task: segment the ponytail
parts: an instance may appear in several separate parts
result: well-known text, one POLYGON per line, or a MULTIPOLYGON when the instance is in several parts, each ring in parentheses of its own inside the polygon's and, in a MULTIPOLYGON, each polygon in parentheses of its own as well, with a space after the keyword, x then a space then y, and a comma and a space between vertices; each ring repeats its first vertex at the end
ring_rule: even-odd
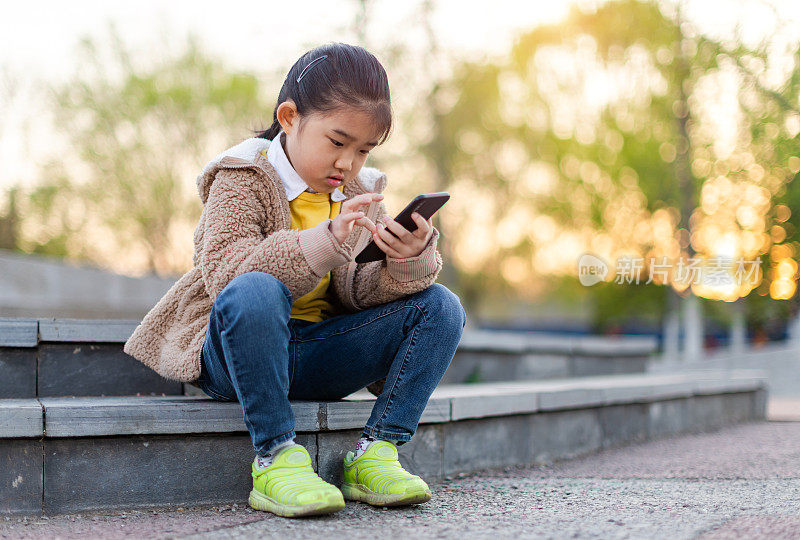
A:
MULTIPOLYGON (((255 131, 255 137, 260 138, 271 140, 275 138, 278 134, 281 131, 282 127, 278 121, 276 112, 274 112, 274 119, 272 125, 268 129, 261 131, 255 131)), ((276 109, 277 112, 277 106, 276 109)))
POLYGON ((386 141, 391 131, 393 123, 388 80, 385 70, 376 57, 362 47, 341 43, 333 43, 320 46, 307 52, 298 59, 289 71, 280 91, 273 113, 273 123, 268 129, 254 132, 256 137, 272 140, 283 129, 276 116, 279 104, 291 99, 295 104, 301 116, 317 113, 327 113, 346 105, 366 112, 372 115, 377 129, 380 134, 379 145, 386 141))

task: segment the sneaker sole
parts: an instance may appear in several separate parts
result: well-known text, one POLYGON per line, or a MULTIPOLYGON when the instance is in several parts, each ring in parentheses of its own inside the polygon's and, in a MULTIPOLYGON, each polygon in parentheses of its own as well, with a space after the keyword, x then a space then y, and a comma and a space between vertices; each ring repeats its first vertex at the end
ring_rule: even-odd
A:
POLYGON ((372 491, 362 484, 350 484, 346 483, 341 486, 341 491, 345 499, 364 502, 376 506, 399 506, 424 503, 430 500, 432 496, 429 489, 425 489, 410 491, 398 494, 380 494, 372 491))
POLYGON ((329 514, 345 508, 345 504, 342 498, 333 495, 324 500, 312 503, 301 505, 287 505, 279 503, 257 490, 253 489, 249 495, 248 504, 253 508, 259 510, 268 511, 283 517, 300 517, 329 514))

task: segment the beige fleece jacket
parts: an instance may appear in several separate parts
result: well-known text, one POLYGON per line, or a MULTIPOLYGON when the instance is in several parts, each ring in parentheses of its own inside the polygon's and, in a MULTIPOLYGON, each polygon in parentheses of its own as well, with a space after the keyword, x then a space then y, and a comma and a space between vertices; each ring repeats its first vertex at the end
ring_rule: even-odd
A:
MULTIPOLYGON (((439 233, 435 228, 428 246, 419 256, 406 259, 387 259, 358 265, 352 258, 372 239, 369 231, 357 225, 341 246, 328 228, 330 219, 304 231, 291 230, 289 207, 284 188, 275 169, 260 152, 271 141, 253 137, 224 152, 208 163, 197 179, 198 192, 204 207, 194 234, 193 267, 177 281, 147 314, 124 345, 124 351, 168 379, 186 382, 195 381, 200 376, 200 356, 214 299, 233 278, 250 271, 265 271, 283 282, 296 299, 313 289, 327 272, 331 272, 330 290, 335 307, 341 312, 353 312, 394 300, 425 289, 433 284, 442 266, 441 254, 436 249, 439 233)), ((363 166, 357 177, 344 186, 343 193, 349 198, 365 192, 382 192, 386 186, 386 175, 377 169, 363 166)), ((372 202, 366 213, 374 222, 386 214, 383 202, 372 202)))

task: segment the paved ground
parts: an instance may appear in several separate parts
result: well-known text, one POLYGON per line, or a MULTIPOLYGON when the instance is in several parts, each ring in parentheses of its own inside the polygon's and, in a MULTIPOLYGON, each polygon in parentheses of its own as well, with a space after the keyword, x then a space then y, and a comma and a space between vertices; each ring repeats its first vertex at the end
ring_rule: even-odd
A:
POLYGON ((712 433, 643 443, 545 467, 516 468, 459 477, 431 484, 435 497, 427 504, 401 509, 384 509, 349 503, 345 509, 332 516, 290 520, 255 511, 244 505, 208 508, 187 508, 37 518, 0 520, 0 538, 125 538, 238 538, 298 536, 317 538, 343 537, 376 539, 382 535, 434 537, 641 538, 800 538, 800 422, 764 422, 741 425, 712 433))

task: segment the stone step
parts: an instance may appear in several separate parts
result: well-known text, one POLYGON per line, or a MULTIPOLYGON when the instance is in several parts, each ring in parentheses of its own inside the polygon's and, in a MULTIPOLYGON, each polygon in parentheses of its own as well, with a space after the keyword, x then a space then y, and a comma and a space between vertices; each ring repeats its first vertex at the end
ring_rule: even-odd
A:
MULTIPOLYGON (((41 319, 0 319, 0 398, 22 398, 68 396, 181 395, 189 393, 187 385, 165 379, 122 351, 124 343, 138 325, 138 321, 124 320, 41 319)), ((648 359, 656 350, 656 339, 639 337, 613 338, 590 336, 578 337, 472 330, 465 332, 454 359, 442 380, 443 384, 513 380, 537 380, 563 377, 644 372, 648 359)))
POLYGON ((20 398, 53 396, 150 395, 182 395, 185 391, 182 383, 165 379, 140 362, 123 352, 123 345, 139 322, 127 320, 35 319, 0 319, 0 398, 20 398))
MULTIPOLYGON (((0 399, 0 513, 54 514, 98 509, 245 502, 251 485, 249 466, 254 454, 238 402, 219 402, 200 396, 58 398, 0 399)), ((413 440, 399 448, 404 467, 427 478, 517 464, 546 463, 621 444, 682 433, 710 430, 732 423, 765 418, 765 374, 754 369, 661 375, 644 374, 565 379, 540 382, 491 383, 439 386, 430 399, 413 440)), ((351 449, 371 411, 375 397, 362 390, 338 402, 293 401, 299 442, 308 448, 317 469, 327 481, 341 483, 341 458, 351 449)))

